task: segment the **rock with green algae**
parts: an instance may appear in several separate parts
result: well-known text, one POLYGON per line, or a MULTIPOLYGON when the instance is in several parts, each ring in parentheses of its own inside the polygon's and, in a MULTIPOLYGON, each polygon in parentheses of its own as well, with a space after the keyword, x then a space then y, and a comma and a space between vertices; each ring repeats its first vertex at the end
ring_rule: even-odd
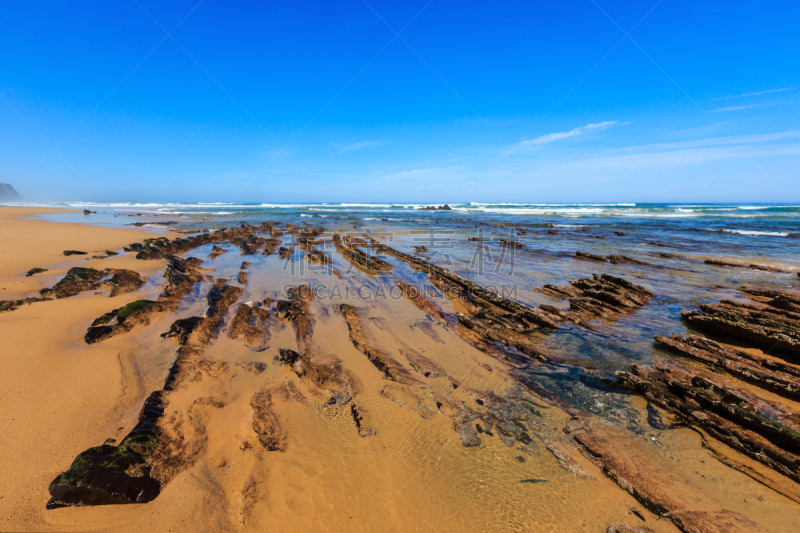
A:
POLYGON ((122 307, 109 312, 96 319, 88 329, 85 335, 85 343, 90 344, 112 337, 117 334, 129 331, 138 324, 149 324, 151 314, 155 311, 161 311, 163 306, 160 302, 148 300, 137 300, 122 307))
POLYGON ((55 298, 61 298, 70 297, 85 291, 99 288, 98 281, 106 275, 105 271, 101 271, 87 267, 72 267, 67 273, 53 288, 55 292, 55 298))
POLYGON ((145 400, 137 425, 123 440, 119 446, 107 444, 90 448, 78 455, 67 470, 56 477, 49 485, 51 499, 46 503, 47 510, 70 506, 85 506, 145 503, 154 500, 160 493, 161 483, 150 475, 152 466, 149 461, 154 447, 158 441, 157 421, 163 414, 162 391, 157 391, 145 400))

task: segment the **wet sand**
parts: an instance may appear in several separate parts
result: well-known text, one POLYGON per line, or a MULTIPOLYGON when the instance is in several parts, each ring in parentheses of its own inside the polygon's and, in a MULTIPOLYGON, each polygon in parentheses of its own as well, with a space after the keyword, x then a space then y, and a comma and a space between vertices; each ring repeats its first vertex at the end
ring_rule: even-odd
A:
MULTIPOLYGON (((88 328, 102 314, 142 299, 156 301, 167 286, 165 259, 137 259, 120 248, 153 236, 140 231, 22 219, 37 210, 2 208, 0 238, 4 252, 2 299, 25 298, 56 282, 73 266, 134 270, 149 279, 139 290, 111 297, 106 286, 70 297, 25 305, 0 315, 3 372, 0 381, 2 408, 0 519, 3 530, 38 531, 308 531, 605 531, 615 523, 661 531, 783 531, 800 519, 792 482, 773 472, 763 473, 788 486, 781 494, 721 462, 709 447, 756 470, 763 467, 737 452, 688 427, 656 430, 641 423, 639 431, 553 399, 544 391, 525 388, 514 371, 520 365, 477 349, 450 318, 463 307, 447 299, 436 301, 442 316, 421 309, 406 297, 361 299, 356 289, 379 284, 396 287, 395 279, 428 283, 400 260, 386 256, 394 270, 383 273, 356 268, 328 242, 315 248, 329 253, 332 268, 312 270, 299 277, 276 255, 244 255, 238 241, 218 244, 226 252, 213 258, 210 243, 181 254, 202 259, 195 275, 203 276, 175 306, 154 314, 152 320, 89 345, 83 340, 88 328), (46 509, 48 487, 82 452, 107 442, 117 445, 136 427, 143 403, 155 391, 163 391, 164 413, 158 420, 153 476, 160 481, 160 493, 148 503, 46 509), (176 320, 193 316, 213 318, 206 297, 220 278, 234 296, 204 340, 194 331, 182 345, 162 336, 176 320), (674 504, 676 518, 647 510, 640 492, 648 480, 659 492, 651 497, 674 504), (235 316, 247 301, 269 316, 244 324, 245 334, 231 339, 235 316), (286 289, 300 285, 329 287, 325 294, 300 303, 286 289), (309 322, 287 319, 277 302, 296 303, 309 322), (282 348, 300 352, 300 366, 276 360, 282 348), (691 518, 699 516, 719 529, 692 529, 691 518), (83 259, 105 249, 121 253, 106 259, 83 259), (34 266, 51 269, 26 279, 23 274, 34 266), (85 250, 90 255, 63 257, 63 249, 85 250), (364 338, 355 339, 353 316, 359 321, 364 338), (163 385, 172 370, 177 377, 173 385, 163 385), (342 304, 355 307, 349 316, 342 304)), ((647 401, 630 395, 626 408, 646 420, 647 401)), ((298 246, 291 264, 310 266, 307 253, 298 246)), ((660 414, 668 424, 674 418, 664 410, 660 414)))

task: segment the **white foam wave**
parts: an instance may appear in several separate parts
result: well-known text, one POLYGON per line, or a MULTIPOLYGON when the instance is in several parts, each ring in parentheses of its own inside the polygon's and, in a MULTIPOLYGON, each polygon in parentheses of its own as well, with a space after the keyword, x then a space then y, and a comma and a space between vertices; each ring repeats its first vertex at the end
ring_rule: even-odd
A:
POLYGON ((773 232, 765 231, 745 230, 723 229, 722 231, 726 233, 730 233, 748 236, 771 236, 786 237, 791 234, 787 232, 773 232))

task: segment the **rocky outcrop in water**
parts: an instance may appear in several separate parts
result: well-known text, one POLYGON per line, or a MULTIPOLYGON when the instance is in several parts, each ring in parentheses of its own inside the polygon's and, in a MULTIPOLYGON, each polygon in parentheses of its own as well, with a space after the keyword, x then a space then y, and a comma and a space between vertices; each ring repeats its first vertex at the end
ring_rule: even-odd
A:
POLYGON ((209 260, 212 260, 221 255, 227 252, 228 250, 223 248, 216 245, 212 246, 212 251, 209 255, 209 260))
POLYGON ((55 297, 60 299, 72 296, 88 290, 94 290, 99 288, 98 281, 105 276, 105 271, 100 271, 86 267, 72 267, 64 277, 53 288, 55 297))
POLYGON ((656 363, 652 366, 632 365, 629 372, 620 371, 616 373, 621 383, 647 398, 651 402, 694 425, 701 427, 716 439, 788 477, 796 482, 800 482, 800 416, 777 403, 771 402, 745 391, 724 386, 690 368, 670 363, 656 363))
MULTIPOLYGON (((569 281, 570 285, 566 286, 544 285, 539 291, 552 296, 568 298, 570 305, 569 315, 578 318, 581 322, 592 319, 600 319, 608 321, 617 320, 622 314, 637 310, 647 304, 656 295, 644 287, 632 283, 624 279, 606 274, 593 274, 593 278, 585 278, 569 281)), ((571 317, 553 313, 563 319, 570 319, 571 317)), ((554 308, 541 306, 552 313, 554 308)))
POLYGON ((712 340, 697 336, 682 337, 677 335, 667 337, 655 335, 656 345, 669 349, 671 353, 696 361, 715 371, 725 372, 737 378, 796 401, 800 401, 800 368, 771 358, 755 355, 745 351, 726 347, 712 340))
MULTIPOLYGON (((150 324, 155 318, 176 310, 180 301, 191 292, 195 285, 206 277, 197 273, 194 268, 202 261, 195 258, 184 259, 177 256, 165 255, 168 265, 165 271, 166 286, 156 301, 144 300, 138 300, 104 314, 93 322, 85 334, 85 343, 90 344, 102 341, 116 335, 130 331, 137 326, 150 324)), ((128 283, 138 283, 133 276, 125 274, 128 283)))
POLYGON ((144 280, 138 273, 130 270, 118 269, 112 269, 107 271, 111 276, 107 283, 113 287, 110 293, 111 297, 135 291, 142 287, 144 280))
POLYGON ((755 264, 748 264, 716 259, 707 259, 702 262, 708 265, 733 268, 742 268, 777 273, 791 273, 788 271, 770 266, 755 264))
POLYGON ((634 259, 626 256, 616 255, 602 256, 585 252, 577 251, 574 256, 579 259, 589 260, 599 262, 609 262, 613 264, 631 264, 644 266, 649 265, 649 263, 634 259))
POLYGON ((270 312, 267 308, 256 302, 247 302, 239 306, 235 315, 231 322, 231 327, 227 336, 233 340, 243 336, 245 345, 255 351, 261 351, 266 348, 265 344, 268 338, 268 327, 267 322, 270 316, 270 312))
POLYGON ((359 243, 347 237, 343 240, 339 234, 333 234, 333 241, 334 247, 355 266, 360 270, 369 274, 376 274, 388 271, 394 268, 391 264, 377 257, 368 255, 359 248, 359 243))
POLYGON ((278 317, 291 323, 295 331, 297 343, 300 350, 304 352, 309 348, 309 344, 313 333, 313 325, 309 310, 309 306, 314 296, 313 292, 307 285, 300 285, 300 286, 289 288, 287 292, 288 299, 276 302, 276 308, 278 317))
POLYGON ((243 224, 239 227, 229 228, 215 231, 211 233, 204 233, 197 235, 190 235, 184 238, 178 238, 171 240, 165 237, 145 239, 142 243, 133 243, 124 249, 128 252, 137 252, 136 259, 148 260, 157 259, 167 255, 176 255, 190 251, 200 246, 208 244, 234 243, 239 244, 244 240, 250 241, 251 237, 255 238, 252 233, 259 231, 260 227, 243 224))
POLYGON ((767 353, 782 353, 800 359, 800 295, 781 291, 758 291, 745 288, 745 292, 757 299, 756 303, 750 304, 725 299, 718 304, 700 305, 700 311, 685 310, 681 312, 681 318, 694 329, 709 335, 736 340, 758 348, 767 353))

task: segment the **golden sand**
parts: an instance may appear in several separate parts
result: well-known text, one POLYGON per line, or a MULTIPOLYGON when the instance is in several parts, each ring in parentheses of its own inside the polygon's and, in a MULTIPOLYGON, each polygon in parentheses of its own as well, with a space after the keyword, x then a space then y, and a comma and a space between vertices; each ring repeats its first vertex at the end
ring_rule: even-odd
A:
MULTIPOLYGON (((148 283, 141 290, 109 299, 107 289, 26 306, 0 315, 0 342, 3 371, 0 375, 0 471, 0 530, 33 531, 605 531, 611 523, 645 525, 658 532, 678 531, 674 523, 648 511, 575 448, 559 442, 570 415, 538 399, 542 429, 582 474, 570 473, 540 441, 530 452, 483 435, 480 447, 463 447, 451 420, 425 399, 429 392, 474 404, 474 390, 504 394, 516 385, 506 366, 467 344, 451 327, 431 319, 407 300, 357 303, 368 342, 394 357, 411 375, 411 386, 391 382, 353 345, 336 300, 312 301, 308 311, 313 320, 312 358, 319 363, 338 362, 353 387, 354 400, 374 434, 360 439, 348 406, 325 407, 316 386, 274 360, 279 348, 298 349, 291 325, 278 321, 270 325, 266 350, 257 352, 227 337, 234 305, 204 355, 207 360, 230 363, 170 393, 165 420, 169 420, 173 438, 182 434, 182 463, 154 501, 144 504, 46 509, 49 483, 84 450, 125 436, 136 423, 144 398, 162 386, 176 346, 160 336, 174 319, 201 313, 205 304, 199 300, 150 325, 89 346, 82 339, 88 325, 101 314, 135 300, 154 297, 158 288, 148 283), (268 451, 254 433, 253 393, 272 390, 273 413, 285 438, 285 451, 268 451), (428 378, 413 369, 414 353, 433 361, 447 376, 428 378), (255 374, 231 363, 264 363, 267 370, 255 374)), ((40 209, 0 208, 3 299, 26 297, 58 280, 71 265, 133 269, 147 277, 160 276, 164 261, 136 261, 130 253, 99 261, 61 255, 64 249, 121 251, 121 247, 147 236, 142 232, 27 219, 40 209), (49 272, 25 279, 24 272, 33 267, 51 268, 49 272)), ((679 429, 666 433, 665 442, 654 443, 646 436, 635 436, 642 473, 678 478, 692 509, 711 512, 729 509, 771 531, 786 531, 785 524, 800 523, 800 506, 716 460, 693 430, 679 429)), ((284 297, 281 273, 251 272, 241 302, 268 296, 284 297)), ((214 270, 216 259, 202 266, 214 270)))

